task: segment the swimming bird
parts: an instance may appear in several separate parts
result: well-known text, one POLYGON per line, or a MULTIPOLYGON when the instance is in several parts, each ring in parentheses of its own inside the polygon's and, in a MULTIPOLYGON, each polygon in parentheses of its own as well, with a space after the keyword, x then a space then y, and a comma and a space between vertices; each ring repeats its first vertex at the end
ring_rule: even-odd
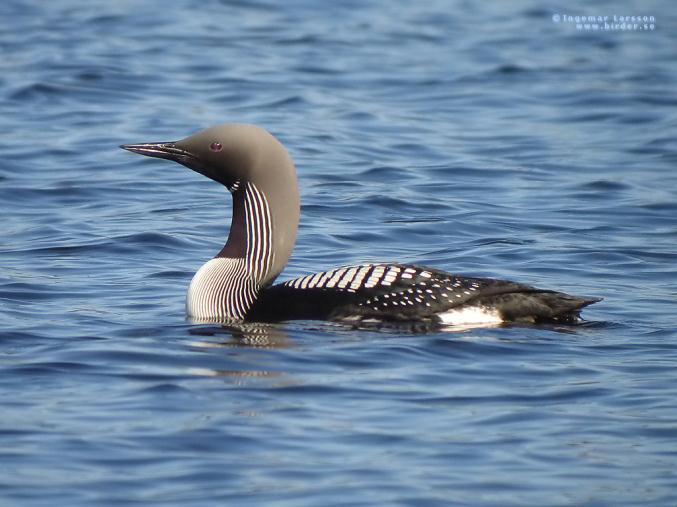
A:
POLYGON ((257 126, 246 124, 223 124, 205 129, 179 141, 121 145, 123 149, 143 155, 175 161, 225 186, 231 194, 233 203, 232 222, 227 240, 221 251, 198 270, 189 285, 186 302, 187 316, 194 321, 215 323, 268 322, 299 319, 339 321, 356 325, 378 322, 419 322, 442 326, 457 325, 489 325, 504 322, 577 322, 582 308, 601 299, 581 297, 504 280, 462 276, 421 266, 395 263, 369 263, 339 267, 272 285, 284 268, 294 248, 300 213, 300 203, 294 164, 286 149, 272 134, 257 126))

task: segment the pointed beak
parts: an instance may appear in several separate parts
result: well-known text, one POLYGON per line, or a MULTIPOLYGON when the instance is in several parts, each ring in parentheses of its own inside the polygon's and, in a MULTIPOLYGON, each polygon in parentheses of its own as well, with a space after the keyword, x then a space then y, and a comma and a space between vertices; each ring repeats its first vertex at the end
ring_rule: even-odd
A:
POLYGON ((176 142, 163 142, 159 143, 154 143, 132 144, 121 145, 120 148, 136 153, 147 156, 171 160, 181 163, 186 163, 196 158, 191 153, 176 146, 176 142))

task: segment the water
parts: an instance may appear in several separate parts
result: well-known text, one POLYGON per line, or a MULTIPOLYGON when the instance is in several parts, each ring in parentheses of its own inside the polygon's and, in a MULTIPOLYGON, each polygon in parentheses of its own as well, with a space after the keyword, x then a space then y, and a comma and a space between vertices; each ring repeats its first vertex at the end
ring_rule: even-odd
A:
POLYGON ((677 162, 676 15, 671 1, 602 3, 593 9, 577 2, 561 13, 534 1, 482 3, 458 2, 293 2, 195 0, 122 2, 9 1, 0 6, 0 127, 0 266, 0 504, 10 506, 409 505, 677 505, 677 338, 675 312, 677 289, 677 162), (502 277, 606 299, 585 312, 588 322, 578 327, 512 327, 423 334, 389 331, 359 331, 324 323, 289 322, 264 335, 185 323, 184 292, 194 271, 222 247, 231 206, 224 189, 180 166, 134 156, 116 148, 121 143, 173 140, 223 121, 253 122, 269 128, 288 146, 297 163, 303 206, 297 247, 283 278, 370 259, 414 262, 466 274, 502 277), (587 33, 551 18, 555 14, 654 15, 656 31, 587 33))

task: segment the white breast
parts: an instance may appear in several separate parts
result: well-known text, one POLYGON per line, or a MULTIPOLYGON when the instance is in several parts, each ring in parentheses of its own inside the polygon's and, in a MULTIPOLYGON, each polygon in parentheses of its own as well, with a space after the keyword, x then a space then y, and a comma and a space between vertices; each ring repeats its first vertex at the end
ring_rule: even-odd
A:
POLYGON ((202 321, 216 321, 220 322, 241 320, 255 299, 257 287, 247 268, 244 259, 220 258, 214 258, 202 266, 194 276, 189 287, 186 302, 186 309, 188 316, 195 320, 202 321))

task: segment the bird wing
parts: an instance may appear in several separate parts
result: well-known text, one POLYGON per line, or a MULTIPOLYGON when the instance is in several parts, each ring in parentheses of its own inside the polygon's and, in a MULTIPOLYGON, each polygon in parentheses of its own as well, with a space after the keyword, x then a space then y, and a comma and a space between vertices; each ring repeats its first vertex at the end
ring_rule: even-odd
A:
POLYGON ((332 320, 375 319, 396 321, 431 320, 438 314, 483 298, 518 292, 540 291, 529 286, 501 280, 460 276, 433 269, 413 265, 382 263, 374 263, 340 267, 332 270, 312 274, 286 281, 263 290, 247 318, 254 320, 326 319, 332 320))

